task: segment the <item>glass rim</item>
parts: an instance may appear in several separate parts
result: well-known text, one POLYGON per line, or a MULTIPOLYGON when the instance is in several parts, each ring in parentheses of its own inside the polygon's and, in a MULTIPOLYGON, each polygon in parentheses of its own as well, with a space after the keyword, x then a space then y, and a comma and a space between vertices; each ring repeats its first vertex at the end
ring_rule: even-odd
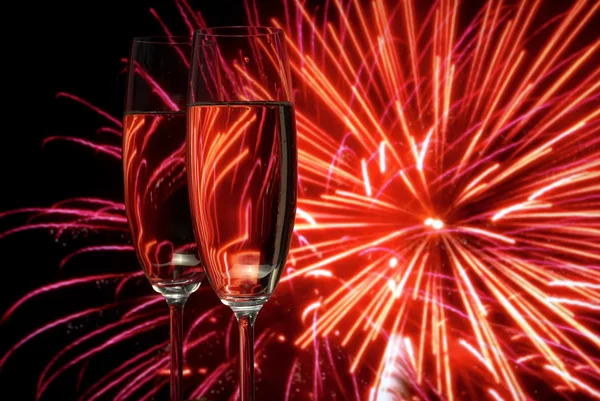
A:
POLYGON ((167 35, 160 35, 156 36, 141 36, 132 38, 132 43, 151 44, 156 44, 177 45, 182 44, 191 45, 192 41, 191 37, 178 35, 173 36, 167 35))
POLYGON ((239 25, 237 26, 221 26, 201 28, 194 31, 194 36, 234 38, 239 37, 257 37, 279 35, 283 34, 283 29, 277 27, 264 25, 254 26, 247 26, 239 25))

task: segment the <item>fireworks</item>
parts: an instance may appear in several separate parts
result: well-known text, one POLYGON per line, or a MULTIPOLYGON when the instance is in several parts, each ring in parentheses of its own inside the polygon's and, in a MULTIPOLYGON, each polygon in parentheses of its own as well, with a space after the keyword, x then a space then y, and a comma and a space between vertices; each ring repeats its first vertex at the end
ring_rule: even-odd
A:
MULTIPOLYGON (((365 2, 330 0, 316 10, 300 1, 283 3, 281 18, 259 20, 257 4, 246 3, 250 24, 271 23, 286 29, 296 94, 300 178, 297 222, 288 268, 276 293, 272 312, 263 312, 262 355, 276 359, 268 350, 285 344, 287 351, 274 371, 283 383, 281 399, 329 399, 331 391, 341 399, 514 400, 580 397, 600 398, 600 157, 600 37, 588 28, 596 26, 600 2, 576 1, 555 15, 546 16, 544 1, 522 1, 513 6, 491 0, 465 25, 466 5, 457 1, 441 0, 426 8, 414 0, 365 2), (291 309, 295 323, 286 329, 277 324, 276 309, 291 309), (351 357, 339 359, 340 347, 351 357)), ((58 230, 57 236, 70 229, 125 230, 122 204, 85 198, 44 210, 26 210, 46 217, 2 234, 43 227, 58 230)), ((120 400, 143 388, 149 398, 165 381, 159 372, 167 363, 148 357, 163 345, 154 345, 123 362, 80 398, 93 399, 93 391, 118 389, 120 400)), ((133 326, 142 331, 167 320, 162 308, 152 309, 157 297, 136 297, 120 323, 114 326, 113 342, 129 338, 133 326)), ((191 393, 195 396, 208 393, 233 365, 226 334, 225 352, 191 393)), ((37 293, 104 279, 114 280, 117 293, 133 274, 116 274, 99 277, 84 277, 51 285, 25 297, 5 315, 5 319, 37 293)), ((188 331, 189 348, 217 338, 216 329, 199 330, 221 310, 215 307, 196 319, 188 331)), ((205 23, 184 1, 176 2, 190 30, 205 23)), ((130 251, 128 244, 102 244, 76 251, 130 251)), ((71 366, 103 351, 108 345, 84 352, 60 366, 71 366)), ((86 141, 78 143, 119 158, 119 149, 86 141)), ((40 395, 54 373, 43 372, 38 389, 40 395)), ((103 130, 118 132, 120 123, 107 115, 111 125, 103 130)), ((31 337, 51 328, 45 326, 31 337)))
POLYGON ((521 2, 515 9, 491 0, 465 29, 459 29, 459 4, 455 1, 436 2, 422 22, 416 16, 415 4, 409 0, 396 5, 374 0, 370 5, 331 3, 341 24, 330 23, 319 30, 312 15, 298 2, 297 26, 315 29, 309 40, 293 34, 288 43, 293 57, 292 68, 301 79, 298 113, 302 179, 299 220, 296 229, 305 244, 292 250, 294 269, 284 280, 292 280, 326 268, 344 284, 329 288, 319 306, 315 323, 295 340, 300 348, 311 346, 314 336, 333 336, 337 329, 342 344, 353 352, 352 372, 381 353, 374 387, 385 386, 390 364, 399 364, 405 393, 425 398, 462 399, 465 393, 477 399, 528 399, 527 379, 541 371, 560 393, 578 392, 597 397, 599 339, 592 311, 598 310, 598 262, 600 258, 600 186, 600 133, 598 38, 574 49, 572 43, 600 6, 583 0, 575 3, 550 26, 536 34, 535 17, 541 2, 521 2), (399 348, 403 357, 394 363, 388 360, 399 348))

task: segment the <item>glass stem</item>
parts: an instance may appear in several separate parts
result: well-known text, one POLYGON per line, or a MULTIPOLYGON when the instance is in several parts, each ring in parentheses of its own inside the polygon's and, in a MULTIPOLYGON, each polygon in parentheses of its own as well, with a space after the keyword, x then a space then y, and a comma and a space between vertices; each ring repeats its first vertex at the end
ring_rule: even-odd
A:
POLYGON ((240 390, 240 401, 254 401, 254 325, 260 306, 253 306, 251 307, 232 307, 239 324, 240 342, 240 378, 239 382, 240 390))
POLYGON ((182 401, 182 380, 183 358, 182 348, 183 344, 183 309, 188 297, 179 295, 177 296, 165 296, 170 309, 170 350, 171 354, 170 361, 170 401, 182 401))

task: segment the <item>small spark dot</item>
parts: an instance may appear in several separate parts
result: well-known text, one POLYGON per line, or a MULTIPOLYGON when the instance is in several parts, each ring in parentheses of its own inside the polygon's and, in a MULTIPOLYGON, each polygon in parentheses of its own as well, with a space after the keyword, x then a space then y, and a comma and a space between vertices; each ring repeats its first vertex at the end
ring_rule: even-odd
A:
POLYGON ((441 220, 432 218, 427 218, 424 222, 425 225, 431 227, 436 230, 442 229, 444 226, 444 224, 441 220))

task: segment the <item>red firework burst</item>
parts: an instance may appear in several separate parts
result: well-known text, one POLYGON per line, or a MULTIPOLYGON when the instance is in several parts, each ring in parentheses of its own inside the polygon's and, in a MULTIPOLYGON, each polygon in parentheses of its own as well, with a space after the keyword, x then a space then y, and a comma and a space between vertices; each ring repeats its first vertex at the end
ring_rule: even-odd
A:
POLYGON ((287 281, 309 276, 338 278, 340 285, 318 284, 325 294, 306 307, 319 315, 295 343, 302 348, 311 345, 314 336, 336 336, 354 353, 351 372, 382 354, 371 397, 386 400, 386 369, 399 365, 403 394, 454 400, 468 394, 476 399, 529 399, 527 380, 541 372, 558 393, 578 392, 599 398, 597 356, 600 343, 594 312, 599 311, 600 175, 600 74, 597 35, 578 47, 572 44, 600 7, 597 3, 578 1, 547 25, 535 19, 542 2, 523 2, 512 8, 499 1, 489 1, 471 23, 461 30, 459 1, 438 1, 421 20, 412 0, 388 4, 380 0, 368 4, 331 2, 333 19, 321 28, 300 1, 295 3, 298 12, 289 42, 298 86, 298 120, 302 195, 299 200, 298 243, 290 254, 294 270, 283 279, 287 281), (312 33, 303 39, 301 27, 309 27, 312 33))

